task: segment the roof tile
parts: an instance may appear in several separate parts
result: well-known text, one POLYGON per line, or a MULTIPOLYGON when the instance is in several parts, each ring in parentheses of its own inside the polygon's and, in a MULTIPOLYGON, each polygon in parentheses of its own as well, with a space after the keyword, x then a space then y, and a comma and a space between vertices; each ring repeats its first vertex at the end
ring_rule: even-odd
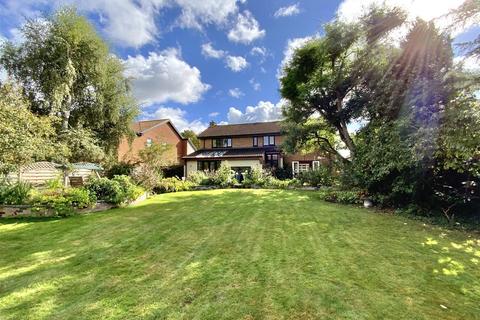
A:
POLYGON ((254 135, 271 133, 274 134, 280 134, 281 130, 281 121, 275 121, 273 122, 268 122, 248 123, 242 124, 220 125, 213 126, 208 128, 197 136, 201 137, 199 138, 212 137, 230 136, 249 135, 254 135))

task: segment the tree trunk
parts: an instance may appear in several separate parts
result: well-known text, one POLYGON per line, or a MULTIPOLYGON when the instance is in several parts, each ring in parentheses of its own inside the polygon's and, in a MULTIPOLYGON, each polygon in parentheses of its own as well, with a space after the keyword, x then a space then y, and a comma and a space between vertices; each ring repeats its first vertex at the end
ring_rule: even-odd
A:
POLYGON ((62 113, 62 131, 66 132, 67 131, 68 131, 69 124, 70 110, 64 110, 62 113))
POLYGON ((341 139, 349 150, 351 154, 351 156, 353 156, 355 152, 355 146, 352 139, 351 138, 346 125, 344 122, 341 122, 337 127, 341 139))

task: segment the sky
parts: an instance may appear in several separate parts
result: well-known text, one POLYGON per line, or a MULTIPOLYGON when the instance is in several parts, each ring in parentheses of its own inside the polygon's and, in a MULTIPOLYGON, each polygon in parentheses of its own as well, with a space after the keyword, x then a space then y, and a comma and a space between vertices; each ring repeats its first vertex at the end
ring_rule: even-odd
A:
MULTIPOLYGON (((179 130, 190 129, 200 133, 212 120, 218 123, 234 123, 268 121, 280 119, 282 102, 279 92, 279 78, 282 66, 287 63, 295 48, 312 38, 321 36, 323 32, 322 26, 337 16, 346 21, 355 20, 369 4, 383 2, 378 0, 202 0, 0 0, 0 38, 16 42, 22 42, 20 29, 25 19, 41 17, 64 5, 74 5, 95 27, 100 35, 110 46, 112 52, 124 62, 126 76, 133 80, 133 92, 141 106, 141 119, 170 118, 179 130)), ((461 4, 463 0, 385 0, 386 4, 402 6, 413 20, 417 16, 427 20, 434 19, 441 28, 449 22, 441 16, 461 4)), ((479 26, 465 26, 455 32, 455 43, 471 39, 480 31, 479 26)), ((477 61, 465 60, 465 67, 478 68, 477 61)), ((456 61, 462 61, 461 53, 457 53, 456 61)), ((396 37, 401 38, 401 30, 396 37)))

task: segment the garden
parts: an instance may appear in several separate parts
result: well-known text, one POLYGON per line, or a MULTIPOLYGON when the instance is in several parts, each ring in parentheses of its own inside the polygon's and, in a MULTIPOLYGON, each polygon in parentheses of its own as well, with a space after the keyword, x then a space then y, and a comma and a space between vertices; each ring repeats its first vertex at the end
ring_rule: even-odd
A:
POLYGON ((72 216, 66 219, 0 219, 0 319, 159 319, 223 318, 236 319, 294 318, 303 319, 477 319, 479 314, 480 240, 478 234, 449 229, 399 216, 322 201, 316 192, 288 190, 238 189, 220 189, 214 190, 161 194, 131 207, 114 209, 96 214, 72 216))

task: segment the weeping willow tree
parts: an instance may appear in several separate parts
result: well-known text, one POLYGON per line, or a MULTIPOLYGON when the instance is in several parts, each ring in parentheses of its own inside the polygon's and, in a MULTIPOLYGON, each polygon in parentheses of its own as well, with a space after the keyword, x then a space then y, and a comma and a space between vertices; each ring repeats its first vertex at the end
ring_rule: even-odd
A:
MULTIPOLYGON (((91 24, 71 8, 65 8, 44 19, 28 21, 21 30, 25 41, 19 44, 7 43, 2 49, 0 62, 10 76, 22 86, 25 95, 29 101, 31 110, 34 114, 60 117, 62 121, 57 130, 59 135, 65 139, 75 138, 75 133, 83 133, 87 140, 97 144, 108 155, 113 156, 121 136, 130 135, 129 125, 138 113, 138 108, 130 92, 128 82, 123 75, 123 68, 120 60, 109 52, 108 46, 98 35, 91 24)), ((72 147, 79 143, 71 143, 72 147)))

